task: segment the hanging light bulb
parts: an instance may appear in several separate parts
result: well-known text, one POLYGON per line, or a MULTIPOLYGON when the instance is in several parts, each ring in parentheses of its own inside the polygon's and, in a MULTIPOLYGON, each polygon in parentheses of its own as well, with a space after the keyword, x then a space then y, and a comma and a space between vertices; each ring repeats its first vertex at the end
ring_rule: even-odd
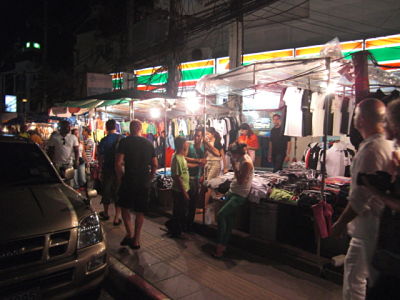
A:
POLYGON ((160 109, 156 108, 151 108, 150 111, 150 117, 153 119, 157 119, 159 118, 161 114, 160 109))
POLYGON ((326 89, 328 95, 329 94, 334 94, 336 91, 337 86, 337 82, 331 81, 333 82, 330 82, 326 89))
POLYGON ((186 103, 186 109, 191 112, 193 113, 199 110, 200 106, 199 99, 196 97, 187 97, 186 100, 185 105, 186 103))

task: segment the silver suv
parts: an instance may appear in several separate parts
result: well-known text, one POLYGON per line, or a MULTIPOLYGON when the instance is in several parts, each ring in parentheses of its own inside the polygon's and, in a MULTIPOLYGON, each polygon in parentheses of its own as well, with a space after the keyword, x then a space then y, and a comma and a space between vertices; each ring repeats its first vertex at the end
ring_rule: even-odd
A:
MULTIPOLYGON (((12 299, 69 298, 77 294, 96 290, 106 273, 108 261, 103 231, 97 215, 91 207, 88 200, 65 184, 44 152, 35 144, 25 139, 11 136, 0 136, 0 299, 12 299)), ((74 170, 66 170, 65 180, 70 178, 74 170)))

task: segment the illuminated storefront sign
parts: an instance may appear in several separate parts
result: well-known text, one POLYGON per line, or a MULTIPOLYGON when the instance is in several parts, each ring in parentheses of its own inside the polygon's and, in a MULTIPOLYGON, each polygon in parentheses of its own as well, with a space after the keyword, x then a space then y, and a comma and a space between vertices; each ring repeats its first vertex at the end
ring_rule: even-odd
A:
MULTIPOLYGON (((389 64, 392 66, 400 66, 400 53, 399 49, 400 43, 400 34, 391 36, 362 40, 347 41, 340 43, 343 55, 345 59, 351 59, 350 54, 357 51, 368 50, 373 54, 378 62, 382 64, 389 64)), ((229 71, 229 57, 222 57, 214 59, 204 60, 182 63, 180 66, 181 73, 180 90, 187 88, 194 88, 197 82, 202 76, 212 74, 220 74, 229 71)), ((243 65, 275 59, 296 58, 307 58, 318 57, 324 45, 316 45, 312 46, 263 52, 243 55, 243 65)), ((153 67, 133 71, 137 78, 137 88, 141 90, 151 90, 156 89, 167 82, 168 72, 161 67, 153 67)), ((119 79, 113 77, 113 81, 117 83, 119 79)))
MULTIPOLYGON (((370 39, 365 40, 365 49, 369 51, 375 58, 380 64, 384 65, 397 66, 400 68, 400 35, 393 35, 389 36, 370 39)), ((388 70, 393 70, 393 68, 388 68, 388 70)))

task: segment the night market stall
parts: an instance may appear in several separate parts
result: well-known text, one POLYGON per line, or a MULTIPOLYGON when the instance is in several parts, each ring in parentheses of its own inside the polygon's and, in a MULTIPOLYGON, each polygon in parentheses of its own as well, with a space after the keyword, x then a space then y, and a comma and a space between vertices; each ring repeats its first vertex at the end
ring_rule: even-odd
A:
MULTIPOLYGON (((223 74, 203 77, 197 84, 197 90, 206 97, 212 95, 237 96, 263 102, 281 113, 283 120, 284 134, 293 138, 315 137, 317 141, 300 150, 303 155, 303 161, 290 164, 284 169, 276 173, 256 169, 251 192, 248 199, 251 204, 247 207, 242 207, 238 214, 243 215, 237 223, 237 228, 248 233, 253 237, 280 244, 291 246, 317 254, 316 263, 322 268, 320 256, 329 258, 346 253, 349 238, 335 239, 329 237, 332 223, 341 213, 346 205, 350 183, 349 172, 354 149, 348 142, 355 105, 354 72, 352 61, 343 58, 333 45, 329 45, 321 51, 321 58, 303 59, 277 60, 243 66, 223 74)), ((369 70, 369 79, 372 86, 392 88, 399 85, 399 78, 394 74, 370 65, 369 70)), ((228 173, 205 184, 220 192, 220 201, 215 211, 223 204, 223 195, 227 190, 234 173, 228 173)))

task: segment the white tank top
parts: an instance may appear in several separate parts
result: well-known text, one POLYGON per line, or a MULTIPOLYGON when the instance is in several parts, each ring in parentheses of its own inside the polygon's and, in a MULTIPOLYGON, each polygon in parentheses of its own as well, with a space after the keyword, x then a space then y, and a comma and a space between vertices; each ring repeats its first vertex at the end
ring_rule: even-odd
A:
POLYGON ((246 154, 237 162, 239 171, 245 162, 247 162, 251 164, 251 171, 250 173, 243 183, 239 185, 235 176, 230 186, 230 192, 231 192, 245 198, 247 198, 250 192, 252 185, 254 170, 254 166, 252 160, 249 155, 246 154))

